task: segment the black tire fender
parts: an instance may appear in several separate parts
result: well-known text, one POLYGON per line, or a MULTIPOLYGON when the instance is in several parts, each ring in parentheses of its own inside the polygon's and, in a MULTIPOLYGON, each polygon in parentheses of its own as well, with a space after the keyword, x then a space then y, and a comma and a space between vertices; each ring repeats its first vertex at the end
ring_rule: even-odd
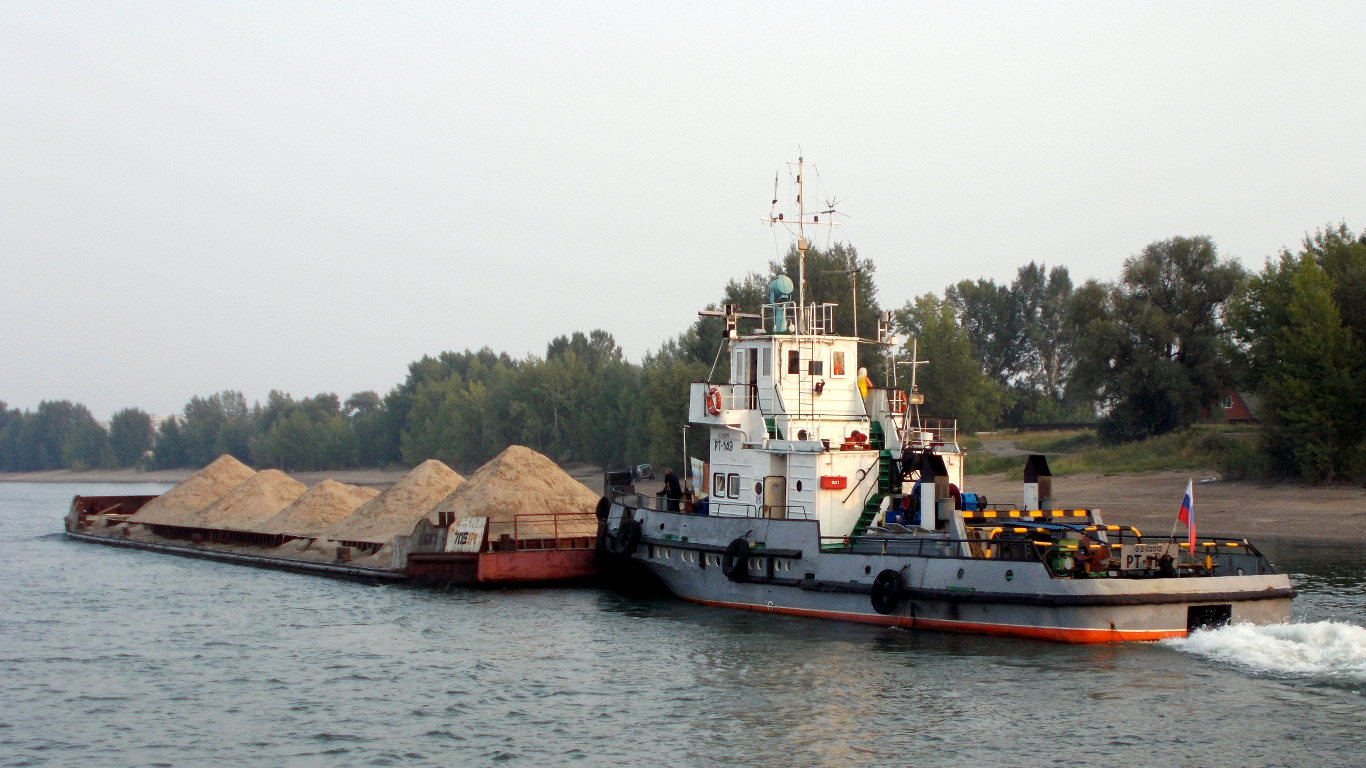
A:
POLYGON ((748 564, 750 549, 748 542, 743 538, 737 538, 728 544, 722 559, 722 571, 727 578, 735 582, 742 582, 748 579, 748 564))
POLYGON ((872 585, 871 598, 873 610, 882 615, 889 615, 895 610, 899 603, 900 595, 900 575, 896 570, 886 569, 878 574, 872 585))
POLYGON ((610 553, 609 546, 609 542, 610 538, 608 534, 606 520, 599 520, 597 527, 595 543, 595 553, 601 555, 610 553))
POLYGON ((631 556, 639 546, 642 536, 642 526, 636 519, 626 518, 618 529, 615 542, 617 554, 627 557, 631 556))

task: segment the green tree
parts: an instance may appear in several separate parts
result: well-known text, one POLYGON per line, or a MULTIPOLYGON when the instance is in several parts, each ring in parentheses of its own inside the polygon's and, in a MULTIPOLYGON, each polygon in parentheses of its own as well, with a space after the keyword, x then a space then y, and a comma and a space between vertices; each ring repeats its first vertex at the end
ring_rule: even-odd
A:
POLYGON ((1020 301, 1008 286, 996 284, 993 279, 963 280, 945 291, 946 300, 955 312, 957 320, 970 341, 974 356, 979 360, 983 373, 1003 386, 1007 386, 1024 369, 1028 328, 1025 323, 1020 301))
POLYGON ((15 471, 19 466, 18 443, 18 434, 23 415, 18 409, 9 409, 5 401, 0 401, 0 471, 15 471))
POLYGON ((1350 329, 1343 325, 1333 297, 1334 283, 1313 258, 1304 258, 1294 278, 1294 290, 1288 308, 1289 323, 1280 330, 1280 346, 1285 354, 1268 380, 1266 389, 1271 408, 1267 434, 1275 452, 1290 456, 1304 478, 1312 480, 1333 480, 1349 474, 1366 427, 1362 420, 1363 406, 1361 350, 1350 329))
POLYGON ((1148 245, 1141 254, 1126 261, 1119 285, 1105 285, 1091 281, 1075 292, 1068 306, 1068 318, 1076 335, 1076 366, 1072 381, 1089 397, 1096 397, 1107 411, 1098 431, 1107 441, 1122 441, 1162 434, 1190 424, 1217 401, 1232 378, 1225 353, 1228 332, 1222 321, 1223 307, 1243 276, 1237 263, 1219 260, 1212 240, 1202 237, 1178 237, 1148 245))
POLYGON ((83 469, 107 466, 112 463, 107 433, 84 405, 61 399, 61 401, 41 401, 36 411, 7 411, 0 446, 6 461, 5 469, 13 471, 38 471, 64 468, 83 469))
POLYGON ((184 423, 180 427, 190 462, 193 466, 204 466, 226 452, 245 463, 252 462, 250 445, 257 431, 253 415, 240 391, 225 390, 205 398, 194 396, 184 408, 184 423))
POLYGON ((390 416, 384 399, 371 390, 352 394, 344 404, 344 410, 356 438, 356 461, 359 466, 381 466, 398 463, 401 459, 398 445, 391 441, 394 433, 390 428, 390 416))
POLYGON ((184 437, 179 423, 180 419, 174 415, 163 420, 158 428, 153 447, 153 465, 160 469, 178 468, 191 466, 191 461, 184 437))
MULTIPOLYGON (((918 390, 925 396, 924 415, 958 419, 961 428, 969 432, 987 428, 995 424, 1001 413, 1001 385, 983 373, 980 361, 974 354, 969 334, 958 324, 956 315, 950 302, 933 294, 925 294, 908 303, 894 315, 899 331, 918 341, 918 358, 929 361, 917 373, 918 390)), ((908 355, 913 348, 909 339, 904 350, 908 355)))
POLYGON ((1055 267, 1048 271, 1045 266, 1032 262, 1019 270, 1010 290, 1023 322, 1023 352, 1018 368, 1028 386, 1048 398, 1062 401, 1073 363, 1073 345, 1072 330, 1066 321, 1066 311, 1073 288, 1067 267, 1055 267))
POLYGON ((310 470, 319 467, 318 445, 313 422, 303 409, 296 408, 285 416, 276 420, 270 427, 258 451, 260 462, 284 470, 310 470))
MULTIPOLYGON (((641 423, 644 441, 637 449, 661 472, 666 468, 682 469, 683 428, 687 423, 691 381, 706 381, 707 365, 682 354, 679 341, 666 342, 658 351, 646 355, 641 366, 641 423)), ((693 456, 704 456, 708 438, 705 429, 691 429, 689 433, 689 453, 693 456)))
POLYGON ((109 430, 109 443, 115 464, 120 467, 130 467, 142 465, 145 453, 153 447, 154 431, 150 415, 138 408, 126 408, 115 413, 111 418, 109 430))
POLYGON ((1245 290, 1230 303, 1230 323, 1236 328, 1246 384, 1262 396, 1263 446, 1272 466, 1310 480, 1335 480, 1361 471, 1366 428, 1366 350, 1355 323, 1362 323, 1363 278, 1366 273, 1366 242, 1354 238, 1344 224, 1306 238, 1298 256, 1283 250, 1277 260, 1268 260, 1263 270, 1248 279, 1245 290))

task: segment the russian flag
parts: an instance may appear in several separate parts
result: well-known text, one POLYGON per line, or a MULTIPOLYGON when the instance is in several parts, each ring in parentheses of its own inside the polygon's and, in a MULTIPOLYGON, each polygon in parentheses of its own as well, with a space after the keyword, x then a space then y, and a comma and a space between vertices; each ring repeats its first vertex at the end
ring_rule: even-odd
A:
POLYGON ((1188 484, 1182 504, 1178 514, 1178 520, 1186 525, 1188 532, 1188 538, 1191 556, 1195 556, 1196 534, 1196 528, 1193 510, 1193 480, 1188 480, 1188 484))

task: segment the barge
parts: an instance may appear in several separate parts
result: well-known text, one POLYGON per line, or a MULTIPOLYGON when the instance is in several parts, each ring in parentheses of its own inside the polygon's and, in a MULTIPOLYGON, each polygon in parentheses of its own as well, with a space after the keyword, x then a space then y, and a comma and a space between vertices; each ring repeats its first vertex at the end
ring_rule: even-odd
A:
POLYGON ((593 513, 516 515, 508 522, 491 522, 486 518, 456 518, 448 516, 419 520, 411 536, 395 536, 392 561, 387 567, 354 564, 351 558, 372 554, 371 549, 346 542, 331 542, 335 558, 322 560, 273 554, 282 544, 307 537, 217 529, 203 529, 143 524, 152 537, 134 536, 128 518, 157 496, 79 496, 74 497, 64 523, 65 535, 73 540, 202 559, 370 582, 407 582, 430 586, 501 586, 580 582, 598 576, 594 534, 598 523, 593 513))

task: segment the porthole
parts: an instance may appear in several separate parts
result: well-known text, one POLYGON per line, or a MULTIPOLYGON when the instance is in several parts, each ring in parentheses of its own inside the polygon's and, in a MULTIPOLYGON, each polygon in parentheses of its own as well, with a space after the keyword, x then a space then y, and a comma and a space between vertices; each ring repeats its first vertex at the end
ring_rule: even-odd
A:
POLYGON ((762 494, 762 482, 756 482, 755 489, 755 494, 762 494))
POLYGON ((665 526, 664 522, 659 525, 659 528, 661 531, 664 530, 665 526))
POLYGON ((957 570, 957 578, 961 580, 964 576, 964 570, 965 569, 961 568, 957 570))
POLYGON ((803 484, 801 480, 797 480, 795 485, 795 489, 799 492, 803 490, 803 484))
POLYGON ((1013 570, 1007 570, 1005 573, 1005 581, 1013 581, 1013 570))
MULTIPOLYGON (((865 575, 869 575, 871 572, 871 567, 870 565, 866 565, 864 569, 864 571, 865 575)), ((960 575, 961 577, 961 573, 960 571, 960 575)))

